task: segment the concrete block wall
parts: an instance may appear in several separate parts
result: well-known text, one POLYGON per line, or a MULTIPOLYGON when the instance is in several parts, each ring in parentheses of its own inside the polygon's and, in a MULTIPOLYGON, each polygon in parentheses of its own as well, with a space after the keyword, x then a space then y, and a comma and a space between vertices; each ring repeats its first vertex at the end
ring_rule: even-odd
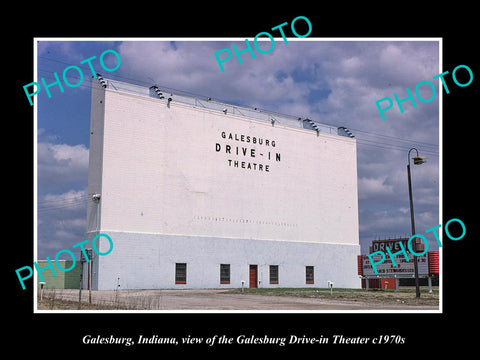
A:
POLYGON ((243 279, 245 287, 249 287, 249 265, 258 265, 258 287, 327 287, 327 281, 333 281, 337 288, 359 288, 361 284, 356 270, 356 261, 359 250, 359 245, 345 245, 299 242, 217 238, 117 232, 107 232, 114 244, 112 252, 104 256, 96 256, 94 260, 93 285, 96 290, 114 290, 119 283, 121 289, 189 289, 212 288, 241 288, 243 279), (187 284, 175 284, 175 263, 187 263, 187 284), (220 284, 220 264, 230 264, 230 284, 220 284), (278 265, 279 275, 278 284, 269 284, 269 265, 278 265), (314 266, 314 284, 306 284, 306 266, 314 266))
POLYGON ((87 238, 92 238, 98 233, 105 233, 112 237, 115 248, 111 254, 98 257, 96 275, 97 289, 113 289, 120 283, 121 288, 215 288, 224 286, 239 287, 242 280, 248 282, 249 264, 258 265, 258 275, 264 287, 268 285, 268 265, 279 265, 279 286, 294 287, 305 286, 305 266, 315 266, 315 286, 325 287, 328 280, 333 281, 340 287, 359 287, 356 258, 359 253, 356 150, 356 139, 282 125, 195 106, 101 88, 94 84, 92 92, 92 108, 89 177, 88 194, 101 194, 99 202, 91 202, 87 209, 87 238), (187 285, 172 284, 176 262, 187 263, 187 285), (219 284, 219 264, 231 264, 231 284, 219 284), (232 166, 234 161, 269 165, 269 172, 232 166), (264 140, 262 144, 252 138, 264 140))

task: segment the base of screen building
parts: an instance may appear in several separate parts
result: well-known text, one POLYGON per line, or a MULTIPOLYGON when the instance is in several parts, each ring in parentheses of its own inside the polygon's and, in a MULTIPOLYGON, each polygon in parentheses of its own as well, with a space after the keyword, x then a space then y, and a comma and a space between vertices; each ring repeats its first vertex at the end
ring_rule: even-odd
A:
MULTIPOLYGON (((93 290, 161 289, 206 289, 254 287, 263 288, 307 287, 327 288, 332 281, 335 288, 361 288, 361 280, 357 272, 357 257, 360 253, 360 245, 326 243, 222 238, 156 234, 101 231, 112 239, 114 245, 111 252, 103 256, 95 253, 90 265, 84 264, 84 288, 88 288, 90 283, 93 290)), ((108 241, 99 236, 97 247, 100 254, 109 249, 108 241)), ((87 238, 93 238, 98 232, 87 233, 87 238)))

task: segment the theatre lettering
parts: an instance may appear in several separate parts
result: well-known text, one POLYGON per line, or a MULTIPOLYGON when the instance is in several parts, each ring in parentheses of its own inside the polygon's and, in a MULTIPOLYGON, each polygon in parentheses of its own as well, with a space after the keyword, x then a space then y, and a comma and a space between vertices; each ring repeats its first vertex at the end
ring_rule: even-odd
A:
POLYGON ((221 133, 222 143, 217 142, 215 146, 216 152, 227 154, 227 158, 226 161, 228 166, 243 169, 270 172, 271 168, 270 169, 271 162, 280 162, 281 158, 281 154, 275 151, 271 151, 277 146, 275 140, 258 137, 244 134, 230 133, 222 131, 221 133))

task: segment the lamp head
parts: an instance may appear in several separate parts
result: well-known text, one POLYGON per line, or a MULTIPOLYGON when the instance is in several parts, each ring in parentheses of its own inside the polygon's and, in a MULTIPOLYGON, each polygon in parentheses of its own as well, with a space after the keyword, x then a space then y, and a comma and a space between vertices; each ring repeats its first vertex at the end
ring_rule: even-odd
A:
POLYGON ((420 165, 424 163, 426 163, 426 157, 417 156, 412 158, 414 162, 414 165, 420 165))

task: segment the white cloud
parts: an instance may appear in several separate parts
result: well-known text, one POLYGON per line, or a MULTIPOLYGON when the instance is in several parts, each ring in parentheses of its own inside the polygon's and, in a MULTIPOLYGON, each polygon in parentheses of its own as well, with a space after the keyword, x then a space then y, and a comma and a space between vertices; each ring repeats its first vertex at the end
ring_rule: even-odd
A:
POLYGON ((38 205, 38 239, 37 243, 39 259, 44 259, 48 256, 52 259, 59 250, 66 249, 71 250, 73 245, 84 240, 86 225, 86 208, 87 198, 86 189, 80 190, 70 190, 64 193, 56 194, 47 194, 39 196, 38 205))
MULTIPOLYGON (((117 48, 123 64, 112 76, 119 75, 138 80, 144 85, 156 83, 160 86, 297 116, 306 117, 329 124, 348 127, 371 133, 412 140, 404 143, 402 147, 417 146, 417 142, 438 143, 438 102, 439 82, 432 81, 436 86, 437 98, 429 103, 417 103, 416 109, 405 102, 405 113, 401 114, 397 106, 386 112, 387 121, 382 121, 374 101, 386 97, 393 97, 394 92, 403 93, 408 86, 412 91, 420 80, 429 80, 440 72, 438 68, 438 43, 425 41, 344 41, 290 41, 285 45, 281 39, 270 54, 257 54, 253 60, 248 52, 242 54, 243 64, 239 64, 234 53, 222 73, 215 59, 214 51, 230 47, 234 41, 178 41, 174 43, 167 41, 124 41, 117 48)), ((406 175, 406 150, 391 150, 389 138, 374 138, 374 142, 367 146, 360 133, 353 131, 357 138, 360 234, 364 242, 371 242, 373 234, 393 235, 409 232, 408 199, 406 175)), ((44 141, 38 145, 38 168, 39 190, 42 195, 48 192, 69 198, 76 197, 70 190, 86 188, 89 150, 83 145, 54 144, 54 139, 41 134, 44 141)), ((428 163, 413 170, 415 210, 418 215, 418 228, 436 226, 428 223, 438 217, 438 157, 430 156, 428 163)), ((63 218, 63 228, 42 218, 42 224, 50 224, 43 228, 46 236, 59 241, 68 237, 65 229, 80 230, 82 216, 63 218)), ((74 44, 68 43, 58 50, 65 51, 74 44)), ((240 50, 246 46, 242 41, 235 41, 240 50)))
POLYGON ((387 176, 386 175, 379 178, 358 178, 358 187, 359 199, 370 199, 380 197, 384 197, 388 195, 393 195, 394 191, 393 185, 386 184, 386 180, 387 176))
POLYGON ((59 194, 53 194, 49 193, 45 195, 41 196, 39 203, 39 208, 47 210, 52 209, 61 208, 67 210, 75 210, 81 208, 85 201, 86 197, 86 190, 71 190, 67 192, 59 194))
POLYGON ((82 144, 78 145, 56 144, 40 142, 37 147, 37 160, 38 186, 40 194, 46 191, 61 191, 70 186, 78 187, 86 184, 88 172, 88 149, 82 144))
MULTIPOLYGON (((83 145, 56 144, 48 142, 38 142, 37 149, 38 192, 37 216, 38 235, 37 244, 39 259, 53 258, 59 250, 68 249, 73 245, 83 240, 86 224, 86 190, 88 170, 88 149, 83 145)), ((47 134, 42 129, 42 139, 54 139, 54 136, 47 134)))
MULTIPOLYGON (((248 52, 241 54, 243 64, 239 64, 233 52, 230 60, 224 63, 225 72, 221 72, 213 54, 218 50, 231 47, 234 41, 214 42, 203 41, 170 43, 124 42, 119 48, 125 71, 134 77, 145 81, 150 77, 162 85, 202 95, 303 117, 338 126, 342 125, 371 133, 412 140, 401 144, 403 149, 413 146, 418 142, 438 143, 438 96, 430 103, 417 103, 417 108, 405 103, 405 113, 401 114, 397 106, 386 112, 387 121, 382 121, 374 101, 386 97, 393 97, 393 93, 403 94, 407 86, 413 91, 420 80, 432 80, 438 93, 438 83, 431 78, 439 73, 438 42, 434 41, 344 41, 290 41, 285 45, 281 39, 270 54, 258 54, 253 60, 248 52)), ((356 134, 358 141, 358 177, 361 239, 369 243, 375 233, 390 235, 409 233, 409 216, 404 212, 408 205, 406 168, 407 150, 393 150, 389 138, 370 138, 373 142, 362 141, 362 134, 356 134)), ((438 215, 438 157, 432 157, 428 164, 414 170, 415 203, 419 226, 425 226, 438 215)), ((239 49, 245 49, 244 41, 235 41, 239 49)))

